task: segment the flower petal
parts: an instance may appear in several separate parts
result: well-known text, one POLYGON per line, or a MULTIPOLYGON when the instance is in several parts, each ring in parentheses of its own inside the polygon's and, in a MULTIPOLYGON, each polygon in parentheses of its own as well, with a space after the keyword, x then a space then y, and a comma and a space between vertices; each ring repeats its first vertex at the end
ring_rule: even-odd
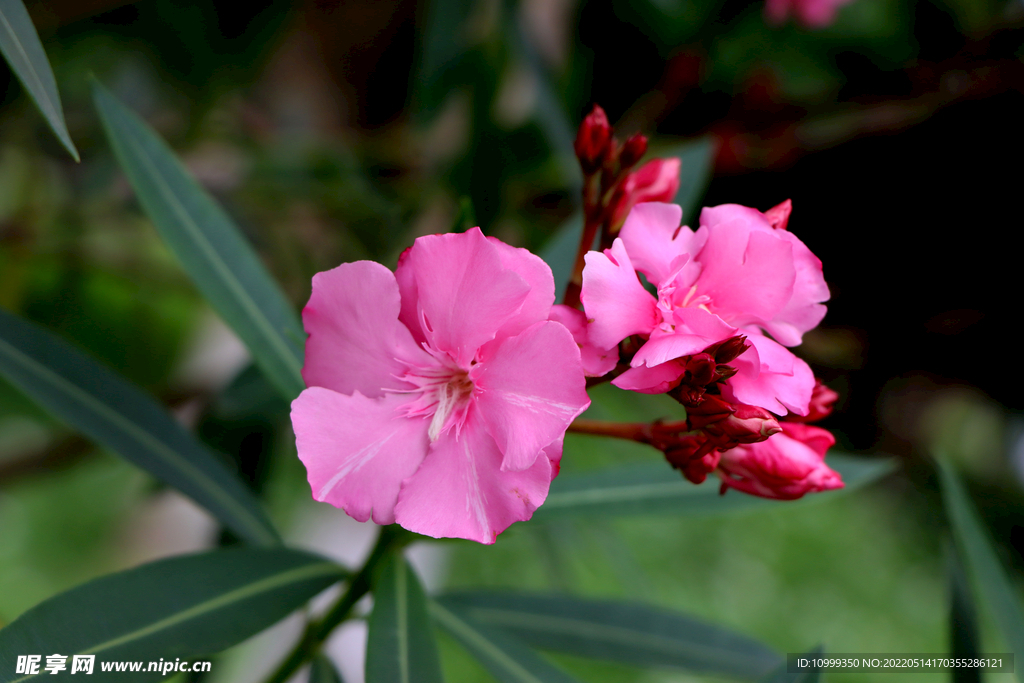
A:
POLYGON ((396 521, 406 529, 432 537, 459 537, 490 544, 513 522, 529 519, 534 511, 546 498, 551 479, 551 461, 546 457, 538 457, 531 468, 521 471, 502 471, 500 467, 503 456, 498 446, 480 423, 471 415, 458 437, 453 431, 443 434, 431 447, 429 453, 418 470, 403 483, 395 510, 396 521))
POLYGON ((414 473, 428 452, 427 418, 406 418, 397 411, 410 400, 408 396, 393 394, 374 399, 366 397, 357 392, 348 396, 318 386, 304 390, 292 404, 292 420, 299 457, 306 467, 314 499, 339 507, 356 520, 365 521, 370 518, 377 524, 389 524, 395 521, 395 506, 401 482, 414 473))
POLYGON ((499 329, 517 315, 530 293, 529 284, 517 273, 504 267, 498 250, 477 227, 467 232, 419 237, 402 264, 403 269, 408 268, 414 277, 417 295, 417 312, 424 333, 434 347, 451 355, 462 367, 467 367, 481 346, 495 337, 499 329))
POLYGON ((502 325, 495 337, 512 336, 518 334, 533 324, 547 319, 554 300, 555 290, 553 274, 546 262, 526 249, 513 247, 493 237, 487 237, 488 241, 496 247, 503 267, 518 274, 529 286, 529 293, 518 312, 502 325))
POLYGON ((644 273, 649 281, 657 287, 667 282, 673 269, 673 261, 681 255, 686 254, 692 258, 698 254, 707 238, 707 230, 695 233, 686 226, 680 226, 682 209, 679 205, 653 202, 636 205, 630 213, 621 230, 620 235, 633 266, 639 271, 644 273))
MULTIPOLYGON (((752 323, 763 325, 774 318, 789 301, 792 295, 796 273, 793 261, 793 248, 788 241, 778 238, 769 227, 767 231, 759 229, 749 223, 736 220, 710 227, 708 239, 698 258, 703 267, 698 282, 697 294, 711 297, 711 310, 733 325, 742 326, 752 323)), ((709 212, 706 208, 702 216, 709 212)))
POLYGON ((634 334, 650 334, 658 324, 660 319, 655 298, 641 285, 621 239, 616 238, 611 249, 604 252, 591 251, 586 256, 581 297, 589 321, 588 339, 599 348, 612 348, 622 340, 634 334))
POLYGON ((685 366, 673 360, 650 367, 642 365, 631 368, 613 380, 612 384, 622 389, 642 393, 651 394, 666 393, 680 378, 685 372, 685 366))
POLYGON ((502 470, 522 470, 531 466, 546 446, 563 435, 570 423, 589 406, 579 351, 569 331, 559 323, 548 321, 536 324, 517 336, 496 340, 480 352, 484 359, 473 370, 471 377, 477 392, 476 401, 480 419, 504 455, 502 470))
POLYGON ((612 371, 618 362, 619 358, 619 351, 617 345, 609 349, 600 349, 589 341, 588 328, 585 314, 581 311, 566 305, 556 304, 551 307, 549 313, 549 319, 565 326, 569 331, 580 350, 584 374, 589 377, 600 377, 612 371))
POLYGON ((789 410, 799 415, 807 415, 814 386, 813 373, 807 363, 792 354, 789 350, 763 335, 752 334, 747 337, 753 348, 745 352, 729 364, 737 368, 737 373, 726 382, 722 389, 722 397, 729 401, 758 406, 779 415, 785 415, 789 410))
POLYGON ((737 330, 716 315, 699 308, 683 308, 674 310, 675 327, 673 332, 653 335, 634 356, 631 365, 636 367, 642 364, 652 367, 683 356, 699 353, 709 346, 737 334, 737 330))
POLYGON ((387 268, 375 262, 361 261, 344 264, 313 276, 311 297, 302 314, 307 335, 303 376, 307 386, 321 386, 347 395, 357 391, 370 398, 382 396, 385 389, 406 389, 410 386, 395 377, 404 372, 410 362, 420 363, 429 362, 429 358, 398 318, 400 308, 399 289, 394 276, 387 268))
POLYGON ((776 232, 778 236, 791 244, 796 275, 794 281, 793 294, 789 301, 778 313, 773 320, 764 326, 766 331, 784 346, 795 346, 801 343, 803 333, 816 327, 826 315, 826 307, 821 303, 830 299, 830 293, 822 273, 822 263, 800 239, 788 232, 776 232))

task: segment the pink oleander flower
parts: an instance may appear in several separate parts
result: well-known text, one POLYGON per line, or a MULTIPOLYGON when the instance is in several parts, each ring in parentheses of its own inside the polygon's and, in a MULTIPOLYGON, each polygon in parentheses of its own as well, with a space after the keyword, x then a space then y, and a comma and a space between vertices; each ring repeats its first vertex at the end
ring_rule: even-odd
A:
POLYGON ((341 508, 356 520, 399 525, 431 537, 460 537, 491 544, 512 522, 528 519, 546 497, 551 479, 557 474, 564 434, 571 421, 589 406, 579 349, 565 326, 547 320, 555 294, 551 270, 537 256, 485 236, 476 228, 466 233, 422 236, 402 256, 395 274, 374 261, 348 263, 314 276, 311 298, 302 315, 308 337, 303 374, 308 387, 291 405, 299 457, 306 466, 314 498, 341 508))
POLYGON ((764 15, 769 24, 781 25, 793 14, 799 23, 808 28, 817 29, 826 27, 834 23, 838 9, 853 0, 766 0, 764 15))
POLYGON ((661 393, 677 385, 686 365, 679 359, 698 354, 711 345, 743 333, 751 347, 730 362, 737 372, 722 385, 722 396, 731 403, 755 405, 781 415, 791 412, 806 416, 815 380, 809 366, 782 346, 799 344, 803 333, 816 326, 824 315, 828 291, 821 273, 821 263, 800 240, 783 228, 789 214, 768 216, 748 207, 726 205, 704 209, 697 232, 680 225, 682 209, 672 204, 648 203, 635 206, 610 250, 588 253, 583 276, 582 301, 589 321, 587 342, 600 349, 610 349, 629 336, 638 335, 647 340, 632 359, 630 369, 612 381, 619 388, 647 393, 661 393), (655 297, 639 283, 638 271, 657 289, 655 297))
POLYGON ((611 203, 611 225, 616 226, 621 225, 635 205, 647 202, 667 202, 674 199, 680 184, 681 159, 677 157, 652 159, 637 170, 626 174, 611 203))
POLYGON ((825 453, 836 441, 827 430, 797 422, 781 422, 782 431, 761 442, 742 445, 721 452, 717 470, 725 487, 730 487, 760 497, 790 500, 799 498, 807 493, 824 491, 844 487, 840 475, 824 464, 825 453))

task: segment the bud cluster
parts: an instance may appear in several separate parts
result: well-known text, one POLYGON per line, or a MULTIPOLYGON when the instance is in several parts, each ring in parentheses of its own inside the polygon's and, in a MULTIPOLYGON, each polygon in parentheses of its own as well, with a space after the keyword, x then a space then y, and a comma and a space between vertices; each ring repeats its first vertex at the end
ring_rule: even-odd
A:
POLYGON ((602 250, 610 245, 632 207, 639 203, 655 201, 671 201, 678 191, 681 162, 678 158, 652 159, 638 169, 633 170, 647 152, 648 140, 644 135, 637 133, 622 141, 616 138, 604 110, 595 104, 592 110, 581 123, 574 144, 574 149, 584 176, 584 231, 572 278, 566 294, 565 303, 574 307, 578 306, 584 257, 599 233, 602 250))

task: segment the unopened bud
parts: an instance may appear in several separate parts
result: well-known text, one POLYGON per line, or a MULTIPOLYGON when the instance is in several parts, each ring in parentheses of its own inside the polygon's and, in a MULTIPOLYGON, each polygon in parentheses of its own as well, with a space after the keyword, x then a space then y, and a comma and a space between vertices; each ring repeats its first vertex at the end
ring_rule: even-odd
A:
POLYGON ((688 412, 688 423, 692 429, 702 429, 707 435, 708 439, 718 450, 725 450, 741 444, 748 444, 763 441, 783 430, 777 419, 769 412, 760 407, 741 404, 731 404, 716 396, 707 396, 703 404, 688 412))
POLYGON ((687 424, 691 430, 702 430, 729 417, 734 413, 736 408, 719 396, 707 395, 698 406, 687 407, 687 424))
POLYGON ((619 159, 621 167, 624 170, 632 167, 643 157, 646 152, 648 144, 647 138, 641 134, 635 134, 627 139, 623 145, 620 154, 619 159))
POLYGON ((705 353, 713 354, 717 364, 725 364, 730 362, 747 350, 750 346, 746 341, 747 337, 744 335, 737 335, 717 344, 714 351, 707 349, 705 353))
POLYGON ((599 106, 595 104, 590 114, 581 122, 574 145, 575 151, 585 174, 591 174, 601 165, 608 145, 612 138, 612 130, 604 110, 599 106))
POLYGON ((690 357, 685 366, 688 381, 700 386, 705 386, 714 379, 716 364, 715 358, 706 353, 701 353, 690 357))
POLYGON ((765 212, 764 214, 773 228, 781 230, 787 230, 788 221, 792 208, 792 201, 788 199, 765 212))

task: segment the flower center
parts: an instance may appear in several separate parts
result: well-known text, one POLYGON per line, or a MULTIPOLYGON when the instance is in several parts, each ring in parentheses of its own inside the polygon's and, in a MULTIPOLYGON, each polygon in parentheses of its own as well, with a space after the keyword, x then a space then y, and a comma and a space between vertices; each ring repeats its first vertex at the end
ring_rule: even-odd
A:
POLYGON ((466 418, 474 390, 474 386, 468 370, 455 366, 450 358, 437 358, 443 362, 431 367, 411 367, 400 379, 416 387, 403 393, 412 393, 419 394, 417 399, 406 405, 404 414, 408 417, 431 416, 428 434, 431 442, 436 441, 439 436, 454 427, 457 436, 466 418))
POLYGON ((675 328, 675 322, 674 311, 680 308, 694 307, 702 309, 710 313, 709 305, 712 300, 706 295, 696 295, 697 285, 692 285, 684 294, 677 286, 676 281, 671 281, 658 289, 658 309, 663 320, 659 326, 662 332, 671 333, 675 328))

